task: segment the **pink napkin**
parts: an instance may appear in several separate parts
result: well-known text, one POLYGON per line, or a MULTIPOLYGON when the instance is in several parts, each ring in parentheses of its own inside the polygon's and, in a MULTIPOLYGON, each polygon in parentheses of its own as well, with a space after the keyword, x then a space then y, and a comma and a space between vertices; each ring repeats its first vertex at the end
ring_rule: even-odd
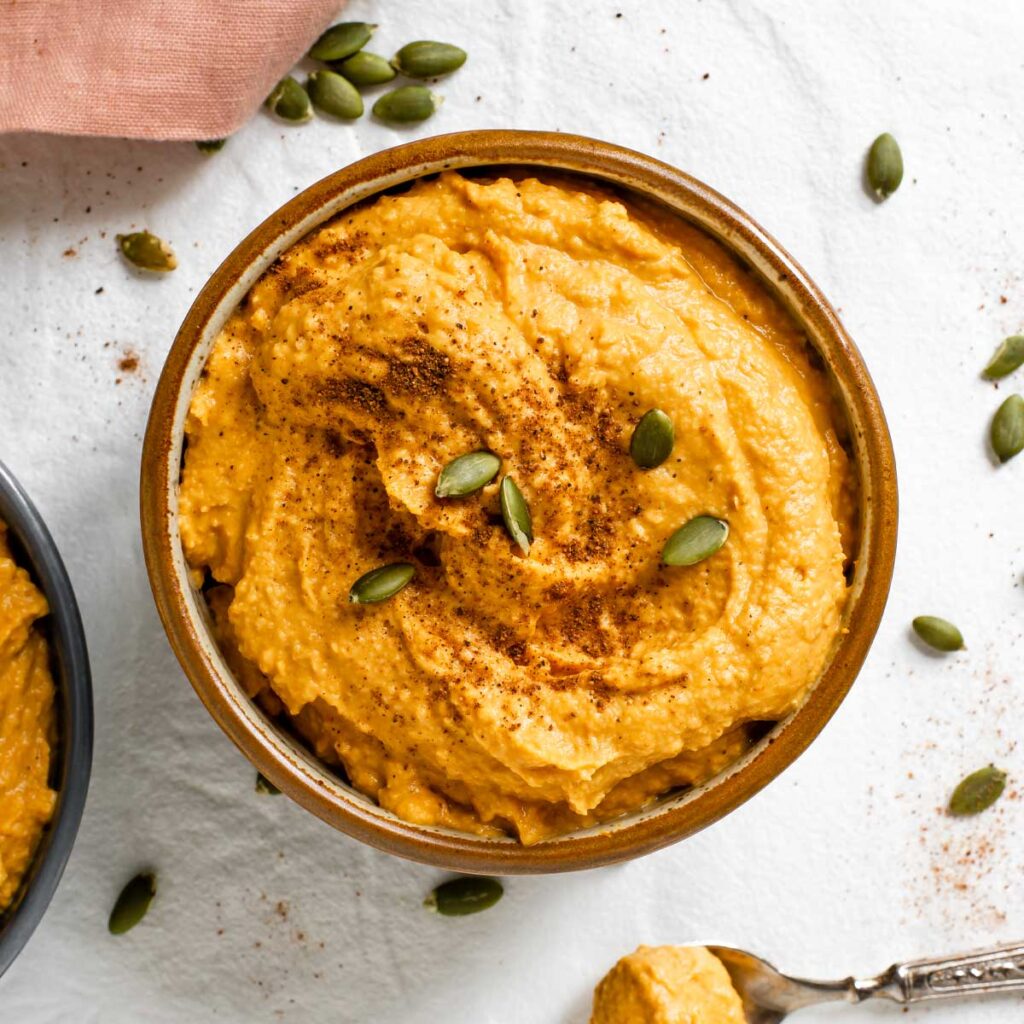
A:
POLYGON ((217 139, 231 134, 251 115, 273 87, 291 68, 341 7, 343 0, 0 0, 0 130, 114 136, 153 139, 217 139))

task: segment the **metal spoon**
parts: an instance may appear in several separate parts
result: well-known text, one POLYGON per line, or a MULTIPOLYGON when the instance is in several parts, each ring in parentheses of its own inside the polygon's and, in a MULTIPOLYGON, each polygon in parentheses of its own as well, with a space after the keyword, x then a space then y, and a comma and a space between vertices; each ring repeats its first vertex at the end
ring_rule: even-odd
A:
POLYGON ((777 1024, 794 1010, 829 1002, 859 1003, 876 997, 903 1005, 941 998, 987 994, 1006 991, 1024 991, 1024 943, 1015 943, 948 957, 894 964, 876 977, 858 979, 851 977, 837 981, 815 981, 785 976, 764 960, 746 951, 724 946, 708 945, 707 949, 722 961, 742 999, 748 1024, 777 1024))

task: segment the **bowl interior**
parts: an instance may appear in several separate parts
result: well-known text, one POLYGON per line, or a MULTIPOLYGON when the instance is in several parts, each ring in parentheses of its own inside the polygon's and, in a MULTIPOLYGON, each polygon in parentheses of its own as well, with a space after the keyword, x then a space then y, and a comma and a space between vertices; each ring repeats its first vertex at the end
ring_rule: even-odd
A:
POLYGON ((883 607, 891 571, 895 531, 895 484, 887 429, 868 373, 832 310, 796 263, 741 211, 701 183, 659 162, 606 144, 540 133, 477 132, 414 143, 370 158, 330 176, 290 202, 248 237, 218 270, 198 298, 172 349, 154 400, 143 460, 143 534, 156 600, 173 646, 206 706, 228 734, 273 782, 330 823, 390 852, 466 871, 536 871, 590 867, 646 852, 697 830, 738 805, 773 778, 805 748, 838 706, 863 660, 883 607), (859 545, 840 636, 828 664, 797 710, 770 730, 745 755, 705 784, 667 797, 629 816, 528 848, 511 839, 480 838, 442 828, 407 825, 335 776, 298 741, 268 720, 236 683, 212 637, 204 598, 191 582, 177 528, 177 487, 183 450, 184 423, 193 392, 217 333, 251 287, 281 253, 339 212, 356 203, 439 171, 456 168, 479 173, 580 174, 643 204, 655 204, 704 230, 754 270, 804 329, 832 381, 849 426, 849 446, 860 481, 859 545))
POLYGON ((28 570, 50 604, 50 613, 40 624, 48 641, 56 690, 57 738, 51 770, 51 784, 59 792, 54 813, 15 901, 0 918, 0 976, 5 971, 32 934, 53 896, 72 848, 84 806, 90 774, 93 730, 91 681, 84 633, 75 597, 57 548, 37 510, 8 469, 0 462, 0 519, 7 523, 16 561, 28 570))

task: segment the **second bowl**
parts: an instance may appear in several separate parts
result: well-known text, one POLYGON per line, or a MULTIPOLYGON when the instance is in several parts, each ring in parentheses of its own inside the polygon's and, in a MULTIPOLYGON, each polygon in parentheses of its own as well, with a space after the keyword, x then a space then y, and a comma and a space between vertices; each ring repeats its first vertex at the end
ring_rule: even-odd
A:
POLYGON ((6 466, 0 463, 0 519, 6 524, 17 563, 26 569, 49 603, 49 613, 40 623, 50 651, 52 673, 56 687, 56 741, 50 768, 50 785, 57 793, 53 814, 13 902, 0 916, 0 976, 10 966, 42 918, 56 890, 75 841, 86 798, 91 768, 93 721, 91 681, 85 637, 75 596, 59 553, 38 511, 6 466))

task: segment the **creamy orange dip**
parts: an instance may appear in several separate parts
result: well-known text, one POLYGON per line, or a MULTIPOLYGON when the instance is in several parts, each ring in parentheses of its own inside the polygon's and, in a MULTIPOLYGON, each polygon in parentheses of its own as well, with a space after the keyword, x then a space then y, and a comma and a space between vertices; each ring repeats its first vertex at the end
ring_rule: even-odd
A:
POLYGON ((48 612, 47 600, 33 584, 27 572, 15 564, 7 540, 7 526, 0 521, 0 913, 9 906, 17 892, 55 807, 56 795, 48 784, 51 751, 55 733, 54 684, 50 673, 47 642, 33 623, 48 612))
POLYGON ((270 711, 286 715, 321 758, 343 769, 352 784, 406 820, 479 832, 504 831, 530 843, 635 809, 671 789, 705 780, 748 746, 748 724, 778 719, 794 708, 822 668, 840 628, 852 531, 853 483, 832 395, 797 328, 756 279, 700 231, 570 180, 475 180, 451 173, 344 213, 289 250, 256 285, 216 340, 190 406, 179 507, 185 554, 206 591, 226 656, 248 691, 270 711), (731 532, 722 550, 691 568, 660 565, 663 544, 677 528, 701 513, 727 520, 731 532), (455 457, 481 448, 500 456, 502 470, 484 490, 455 500, 435 497, 438 474, 455 457), (629 455, 630 436, 639 417, 655 406, 672 418, 676 437, 671 457, 656 469, 640 470, 629 455), (349 587, 367 571, 394 561, 414 564, 416 578, 389 601, 364 607, 349 602, 349 587), (525 556, 501 525, 497 486, 506 474, 519 485, 532 513, 534 542, 525 556))
POLYGON ((602 980, 595 990, 591 1024, 746 1024, 741 998, 736 991, 724 966, 710 951, 703 947, 669 946, 654 947, 640 946, 634 953, 622 958, 602 980))

